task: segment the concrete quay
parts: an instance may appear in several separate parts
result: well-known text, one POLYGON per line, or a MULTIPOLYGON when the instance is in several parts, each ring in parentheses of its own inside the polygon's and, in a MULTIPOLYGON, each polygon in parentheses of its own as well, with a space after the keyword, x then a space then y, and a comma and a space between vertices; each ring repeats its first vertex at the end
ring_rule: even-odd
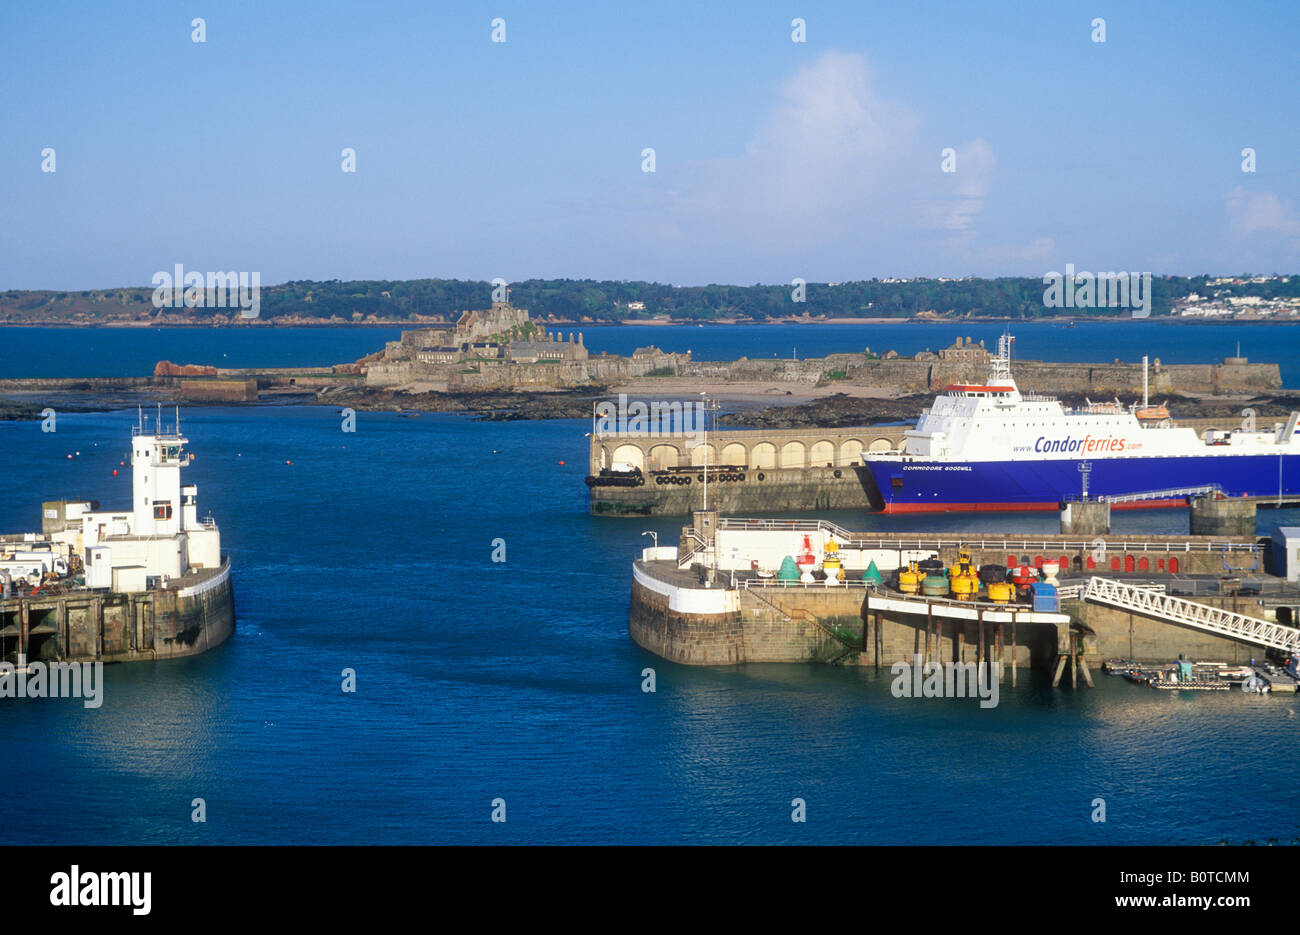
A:
POLYGON ((219 568, 199 569, 166 587, 131 593, 120 593, 103 590, 42 590, 33 595, 0 600, 0 661, 121 662, 168 659, 198 654, 220 645, 233 634, 235 625, 234 600, 228 559, 219 568))
POLYGON ((1026 668, 1055 672, 1056 681, 1073 667, 1074 685, 1091 681, 1089 672, 1111 657, 1160 663, 1179 658, 1241 664, 1271 651, 1248 635, 1098 602, 1083 584, 1099 573, 1123 586, 1192 596, 1174 601, 1226 611, 1285 633, 1300 616, 1300 588, 1262 575, 1259 545, 1252 537, 1137 536, 1107 544, 1116 552, 1097 564, 1086 542, 1065 537, 945 536, 851 533, 825 523, 724 519, 701 513, 683 532, 680 546, 647 548, 633 564, 629 635, 638 645, 666 659, 687 665, 731 665, 756 662, 800 662, 884 666, 914 661, 999 662, 1011 673, 1026 668), (922 597, 870 586, 862 580, 862 569, 871 561, 885 574, 911 560, 932 556, 949 565, 961 547, 970 550, 975 564, 1061 563, 1062 600, 1057 610, 1036 610, 1027 605, 922 597), (847 574, 843 584, 783 582, 758 574, 806 548, 821 556, 832 537, 847 574), (1266 598, 1239 591, 1242 567, 1251 567, 1272 586, 1266 598))

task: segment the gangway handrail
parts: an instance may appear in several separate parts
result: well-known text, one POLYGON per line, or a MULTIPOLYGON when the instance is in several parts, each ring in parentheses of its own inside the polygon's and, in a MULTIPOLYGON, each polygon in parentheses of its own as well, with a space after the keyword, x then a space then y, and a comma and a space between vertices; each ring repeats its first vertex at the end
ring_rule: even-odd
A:
POLYGON ((1152 586, 1130 584, 1112 579, 1094 576, 1089 579, 1083 594, 1084 600, 1139 612, 1165 621, 1256 644, 1290 653, 1300 651, 1300 631, 1291 627, 1167 594, 1163 585, 1152 586))
POLYGON ((1099 501, 1110 503, 1138 502, 1143 500, 1164 499, 1193 496, 1210 493, 1222 494, 1226 492, 1217 484, 1180 487, 1113 495, 1102 495, 1094 498, 1099 501))

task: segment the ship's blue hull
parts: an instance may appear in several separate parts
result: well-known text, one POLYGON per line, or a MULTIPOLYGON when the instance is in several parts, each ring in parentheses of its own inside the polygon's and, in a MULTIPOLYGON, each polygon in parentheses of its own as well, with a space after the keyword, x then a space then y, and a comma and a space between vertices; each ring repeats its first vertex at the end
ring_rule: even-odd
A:
MULTIPOLYGON (((873 460, 868 456, 865 462, 876 484, 885 512, 919 512, 1019 510, 1053 510, 1064 498, 1079 496, 1082 486, 1078 460, 1004 461, 974 461, 958 462, 917 459, 903 462, 873 460)), ((1216 484, 1227 496, 1290 497, 1300 495, 1300 455, 1233 455, 1091 459, 1089 496, 1114 496, 1216 484)), ((1133 508, 1182 504, 1182 498, 1173 497, 1135 502, 1133 508)))

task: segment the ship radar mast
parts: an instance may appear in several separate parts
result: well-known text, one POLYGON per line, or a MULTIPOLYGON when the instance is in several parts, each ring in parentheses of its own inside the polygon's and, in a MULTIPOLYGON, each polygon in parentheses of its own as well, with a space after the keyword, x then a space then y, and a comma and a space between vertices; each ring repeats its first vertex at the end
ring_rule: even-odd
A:
POLYGON ((1010 366, 1012 345, 1015 339, 1007 330, 999 338, 997 355, 990 361, 990 376, 989 383, 994 386, 1005 385, 1010 385, 1012 380, 1010 366))

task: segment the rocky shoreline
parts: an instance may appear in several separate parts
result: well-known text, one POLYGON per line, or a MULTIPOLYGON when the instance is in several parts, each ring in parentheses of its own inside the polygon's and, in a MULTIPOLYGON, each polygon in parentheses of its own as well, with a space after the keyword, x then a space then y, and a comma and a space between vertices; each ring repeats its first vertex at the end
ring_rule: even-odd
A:
MULTIPOLYGON (((550 391, 478 391, 409 393, 400 389, 334 384, 319 388, 272 387, 255 402, 186 399, 177 389, 184 384, 151 384, 117 387, 103 385, 108 381, 66 381, 53 387, 3 387, 5 396, 0 397, 0 421, 36 420, 47 406, 60 411, 113 411, 141 405, 180 404, 189 407, 287 405, 318 405, 372 412, 460 413, 481 421, 518 421, 591 418, 595 404, 616 394, 611 386, 593 386, 550 391)), ((726 384, 719 384, 710 396, 723 402, 717 425, 730 428, 829 428, 910 422, 934 399, 931 394, 912 394, 890 398, 868 397, 843 393, 812 399, 789 398, 769 405, 756 405, 754 400, 728 399, 726 384)), ((1300 395, 1284 394, 1251 397, 1161 396, 1152 403, 1167 403, 1172 418, 1241 418, 1243 409, 1252 408, 1258 418, 1283 417, 1300 406, 1300 395)), ((1087 400, 1082 393, 1057 393, 1065 406, 1081 406, 1087 400)), ((650 399, 650 394, 634 394, 631 398, 650 399)))

